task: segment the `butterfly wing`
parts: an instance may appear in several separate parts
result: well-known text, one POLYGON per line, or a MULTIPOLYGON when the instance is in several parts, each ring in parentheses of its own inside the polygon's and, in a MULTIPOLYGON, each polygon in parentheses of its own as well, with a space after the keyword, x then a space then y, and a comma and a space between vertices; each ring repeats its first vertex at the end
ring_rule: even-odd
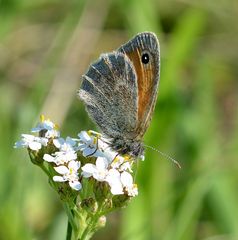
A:
POLYGON ((137 124, 138 89, 135 71, 129 59, 125 54, 118 52, 114 52, 112 53, 100 55, 100 59, 91 65, 86 73, 82 78, 82 84, 78 94, 80 98, 84 101, 88 115, 92 118, 102 131, 103 133, 112 138, 131 137, 135 131, 137 124))
POLYGON ((90 116, 104 133, 110 137, 127 140, 138 141, 142 138, 150 122, 152 114, 154 109, 157 96, 157 90, 159 82, 159 44, 157 38, 153 33, 145 32, 137 35, 131 40, 122 46, 115 52, 108 54, 103 54, 98 61, 92 64, 84 76, 79 94, 80 98, 85 102, 87 112, 90 116), (143 56, 146 56, 149 61, 145 63, 143 56))
POLYGON ((121 46, 117 51, 124 53, 131 61, 134 68, 136 72, 138 89, 138 105, 137 118, 138 120, 136 130, 136 135, 138 139, 142 138, 151 120, 152 114, 153 113, 157 97, 160 73, 160 56, 159 43, 156 35, 150 32, 145 32, 137 35, 131 40, 127 43, 121 46))

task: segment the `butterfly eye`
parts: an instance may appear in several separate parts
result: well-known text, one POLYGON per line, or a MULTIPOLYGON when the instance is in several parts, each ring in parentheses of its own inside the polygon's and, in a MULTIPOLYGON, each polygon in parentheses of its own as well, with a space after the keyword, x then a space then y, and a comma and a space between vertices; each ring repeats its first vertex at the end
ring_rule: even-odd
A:
POLYGON ((150 57, 148 53, 143 53, 141 57, 141 60, 143 64, 148 64, 150 60, 150 57))

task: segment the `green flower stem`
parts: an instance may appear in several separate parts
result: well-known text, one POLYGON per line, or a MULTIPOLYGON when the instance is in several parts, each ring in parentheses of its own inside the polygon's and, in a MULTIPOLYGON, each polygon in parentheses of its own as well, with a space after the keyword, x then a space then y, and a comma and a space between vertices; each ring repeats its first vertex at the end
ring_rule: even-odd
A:
POLYGON ((78 225, 78 229, 76 234, 74 234, 78 237, 75 239, 79 240, 77 239, 82 239, 80 237, 84 231, 87 227, 87 221, 88 215, 86 211, 82 209, 80 209, 80 211, 75 214, 77 214, 77 218, 76 218, 78 225))
POLYGON ((71 207, 66 203, 65 202, 64 207, 68 217, 68 223, 66 240, 81 240, 81 238, 80 237, 85 230, 88 226, 87 221, 88 216, 87 212, 82 209, 79 209, 75 210, 72 214, 73 208, 71 207))
POLYGON ((66 240, 71 240, 72 236, 72 227, 69 221, 68 222, 67 229, 67 233, 66 240))
POLYGON ((81 240, 89 240, 92 236, 94 232, 93 230, 94 230, 95 225, 97 222, 99 218, 97 215, 94 215, 91 220, 88 224, 88 225, 84 231, 80 239, 81 240))
POLYGON ((101 211, 101 210, 103 206, 103 204, 101 204, 98 209, 96 213, 95 214, 91 216, 91 220, 88 224, 81 236, 80 240, 87 240, 91 239, 92 236, 95 232, 97 228, 96 225, 97 224, 100 217, 102 216, 101 211))
MULTIPOLYGON (((68 224, 70 224, 72 229, 70 234, 72 235, 72 230, 74 233, 77 232, 77 228, 78 230, 76 223, 75 225, 74 217, 70 208, 68 204, 66 203, 65 202, 64 207, 68 217, 68 224)), ((68 234, 68 228, 67 231, 67 238, 68 236, 69 232, 68 234)), ((66 239, 68 240, 68 238, 66 239)))
POLYGON ((51 177, 51 174, 50 173, 44 164, 43 163, 39 165, 38 166, 48 175, 46 176, 51 177))

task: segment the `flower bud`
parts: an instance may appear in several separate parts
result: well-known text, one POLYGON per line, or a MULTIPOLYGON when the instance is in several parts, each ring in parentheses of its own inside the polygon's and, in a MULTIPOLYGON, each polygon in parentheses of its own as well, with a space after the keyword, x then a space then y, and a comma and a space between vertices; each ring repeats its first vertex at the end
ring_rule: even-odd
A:
POLYGON ((107 198, 105 199, 103 205, 104 203, 104 209, 107 209, 108 210, 112 208, 113 206, 112 199, 111 198, 107 198))
POLYGON ((112 198, 113 207, 118 208, 122 208, 127 206, 128 205, 131 198, 131 197, 128 196, 124 194, 122 195, 117 195, 112 198))
POLYGON ((76 197, 78 193, 78 192, 72 189, 66 182, 62 182, 58 183, 51 181, 51 178, 50 180, 51 184, 53 187, 58 193, 60 197, 60 198, 63 202, 67 202, 68 203, 73 202, 76 197))
POLYGON ((102 202, 103 201, 107 198, 109 191, 109 187, 107 183, 105 182, 99 182, 95 181, 94 184, 94 191, 95 197, 98 202, 102 202))
POLYGON ((98 221, 98 224, 97 224, 99 228, 101 228, 105 227, 106 223, 106 218, 104 215, 100 217, 98 221))
POLYGON ((44 162, 43 157, 43 152, 42 150, 36 151, 32 150, 28 148, 28 152, 30 157, 31 162, 36 165, 40 165, 44 162))
POLYGON ((86 198, 88 199, 83 199, 80 205, 80 206, 88 212, 93 213, 95 213, 96 212, 98 207, 97 203, 94 198, 86 198))

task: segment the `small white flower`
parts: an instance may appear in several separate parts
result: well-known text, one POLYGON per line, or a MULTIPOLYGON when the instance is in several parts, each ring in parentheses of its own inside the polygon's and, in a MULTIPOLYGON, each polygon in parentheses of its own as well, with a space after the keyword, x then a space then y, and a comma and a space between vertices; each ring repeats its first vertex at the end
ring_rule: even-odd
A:
POLYGON ((17 148, 24 147, 28 147, 32 150, 37 151, 41 149, 43 145, 44 146, 47 146, 48 140, 47 138, 40 137, 36 137, 32 135, 28 134, 22 134, 22 140, 19 141, 15 143, 14 147, 17 148))
POLYGON ((80 167, 80 162, 78 161, 70 161, 68 165, 68 167, 64 166, 54 167, 55 171, 62 175, 63 176, 54 176, 53 179, 54 181, 59 182, 64 182, 68 181, 71 188, 75 189, 76 190, 80 190, 82 187, 81 182, 80 184, 78 174, 78 170, 80 167))
POLYGON ((103 137, 98 133, 91 130, 87 132, 83 131, 78 134, 79 138, 78 150, 80 150, 84 156, 102 157, 107 158, 109 163, 113 161, 118 154, 118 153, 111 149, 110 142, 110 140, 103 137))
POLYGON ((118 170, 114 169, 110 169, 106 178, 106 180, 108 183, 111 189, 110 189, 112 194, 115 195, 117 195, 124 194, 123 190, 123 186, 121 182, 120 173, 118 170))
POLYGON ((47 130, 45 134, 43 135, 47 138, 54 138, 52 139, 60 137, 60 132, 58 130, 54 129, 50 130, 47 130))
POLYGON ((57 165, 62 165, 69 162, 73 160, 76 160, 77 158, 77 154, 73 151, 66 152, 60 151, 61 152, 56 152, 51 155, 47 154, 44 154, 43 159, 48 162, 53 162, 57 165))
POLYGON ((97 137, 93 136, 91 136, 85 131, 81 131, 78 135, 79 139, 78 150, 80 150, 82 152, 83 156, 99 156, 96 154, 98 154, 97 137))
POLYGON ((120 171, 128 171, 132 173, 133 172, 131 168, 132 167, 132 163, 134 162, 131 161, 127 161, 123 163, 122 163, 119 168, 120 171))
POLYGON ((134 197, 138 195, 138 189, 137 184, 133 184, 131 187, 127 188, 126 189, 128 196, 130 196, 134 197))
POLYGON ((120 172, 125 171, 133 172, 131 168, 132 167, 132 163, 133 163, 127 156, 123 157, 124 156, 117 155, 114 159, 111 164, 111 167, 119 170, 120 172))
POLYGON ((138 192, 137 185, 133 183, 133 178, 130 173, 129 173, 125 171, 121 173, 118 170, 114 169, 110 169, 107 176, 106 180, 108 183, 111 189, 110 189, 112 194, 114 195, 118 195, 123 194, 126 192, 128 195, 129 196, 134 196, 138 195, 138 192))
POLYGON ((74 147, 76 144, 76 143, 72 138, 68 137, 67 137, 65 141, 63 138, 55 139, 53 141, 54 145, 61 151, 58 151, 52 154, 53 155, 45 154, 43 157, 44 160, 48 162, 53 162, 57 165, 62 165, 71 161, 77 159, 77 155, 75 151, 74 152, 74 147))
POLYGON ((98 148, 102 150, 103 151, 111 150, 110 149, 110 142, 106 141, 108 140, 106 139, 101 136, 99 136, 98 139, 98 148))
POLYGON ((112 168, 119 169, 121 165, 125 162, 125 158, 119 155, 117 155, 113 160, 111 164, 112 168))
POLYGON ((35 127, 31 129, 32 134, 33 133, 37 133, 44 132, 43 136, 47 138, 56 138, 60 136, 60 132, 55 128, 57 128, 55 124, 51 121, 48 118, 46 121, 43 115, 41 115, 41 122, 35 127))
POLYGON ((98 154, 99 156, 107 158, 108 162, 110 163, 117 157, 118 153, 119 152, 114 151, 111 147, 111 140, 103 136, 102 137, 99 133, 98 142, 97 140, 98 149, 99 153, 98 154))
POLYGON ((125 171, 123 172, 122 172, 120 177, 121 181, 122 184, 125 189, 126 193, 127 191, 128 196, 133 196, 133 197, 139 194, 138 193, 137 185, 133 183, 133 178, 130 173, 129 173, 125 171))
POLYGON ((102 157, 98 157, 95 165, 90 163, 86 164, 82 167, 82 175, 87 178, 93 176, 93 178, 99 181, 105 181, 106 177, 108 173, 108 163, 107 159, 102 157))
POLYGON ((43 130, 50 130, 54 129, 54 123, 49 120, 44 120, 44 121, 37 124, 37 126, 31 129, 31 132, 36 133, 34 132, 39 132, 43 130))
POLYGON ((116 151, 112 150, 110 146, 108 144, 107 147, 102 150, 101 151, 101 156, 105 157, 106 159, 107 157, 108 162, 111 163, 117 158, 118 154, 116 151))
POLYGON ((60 151, 64 152, 67 152, 74 151, 74 148, 76 144, 76 141, 70 137, 67 137, 65 141, 63 138, 54 139, 53 142, 56 148, 57 147, 60 151))

